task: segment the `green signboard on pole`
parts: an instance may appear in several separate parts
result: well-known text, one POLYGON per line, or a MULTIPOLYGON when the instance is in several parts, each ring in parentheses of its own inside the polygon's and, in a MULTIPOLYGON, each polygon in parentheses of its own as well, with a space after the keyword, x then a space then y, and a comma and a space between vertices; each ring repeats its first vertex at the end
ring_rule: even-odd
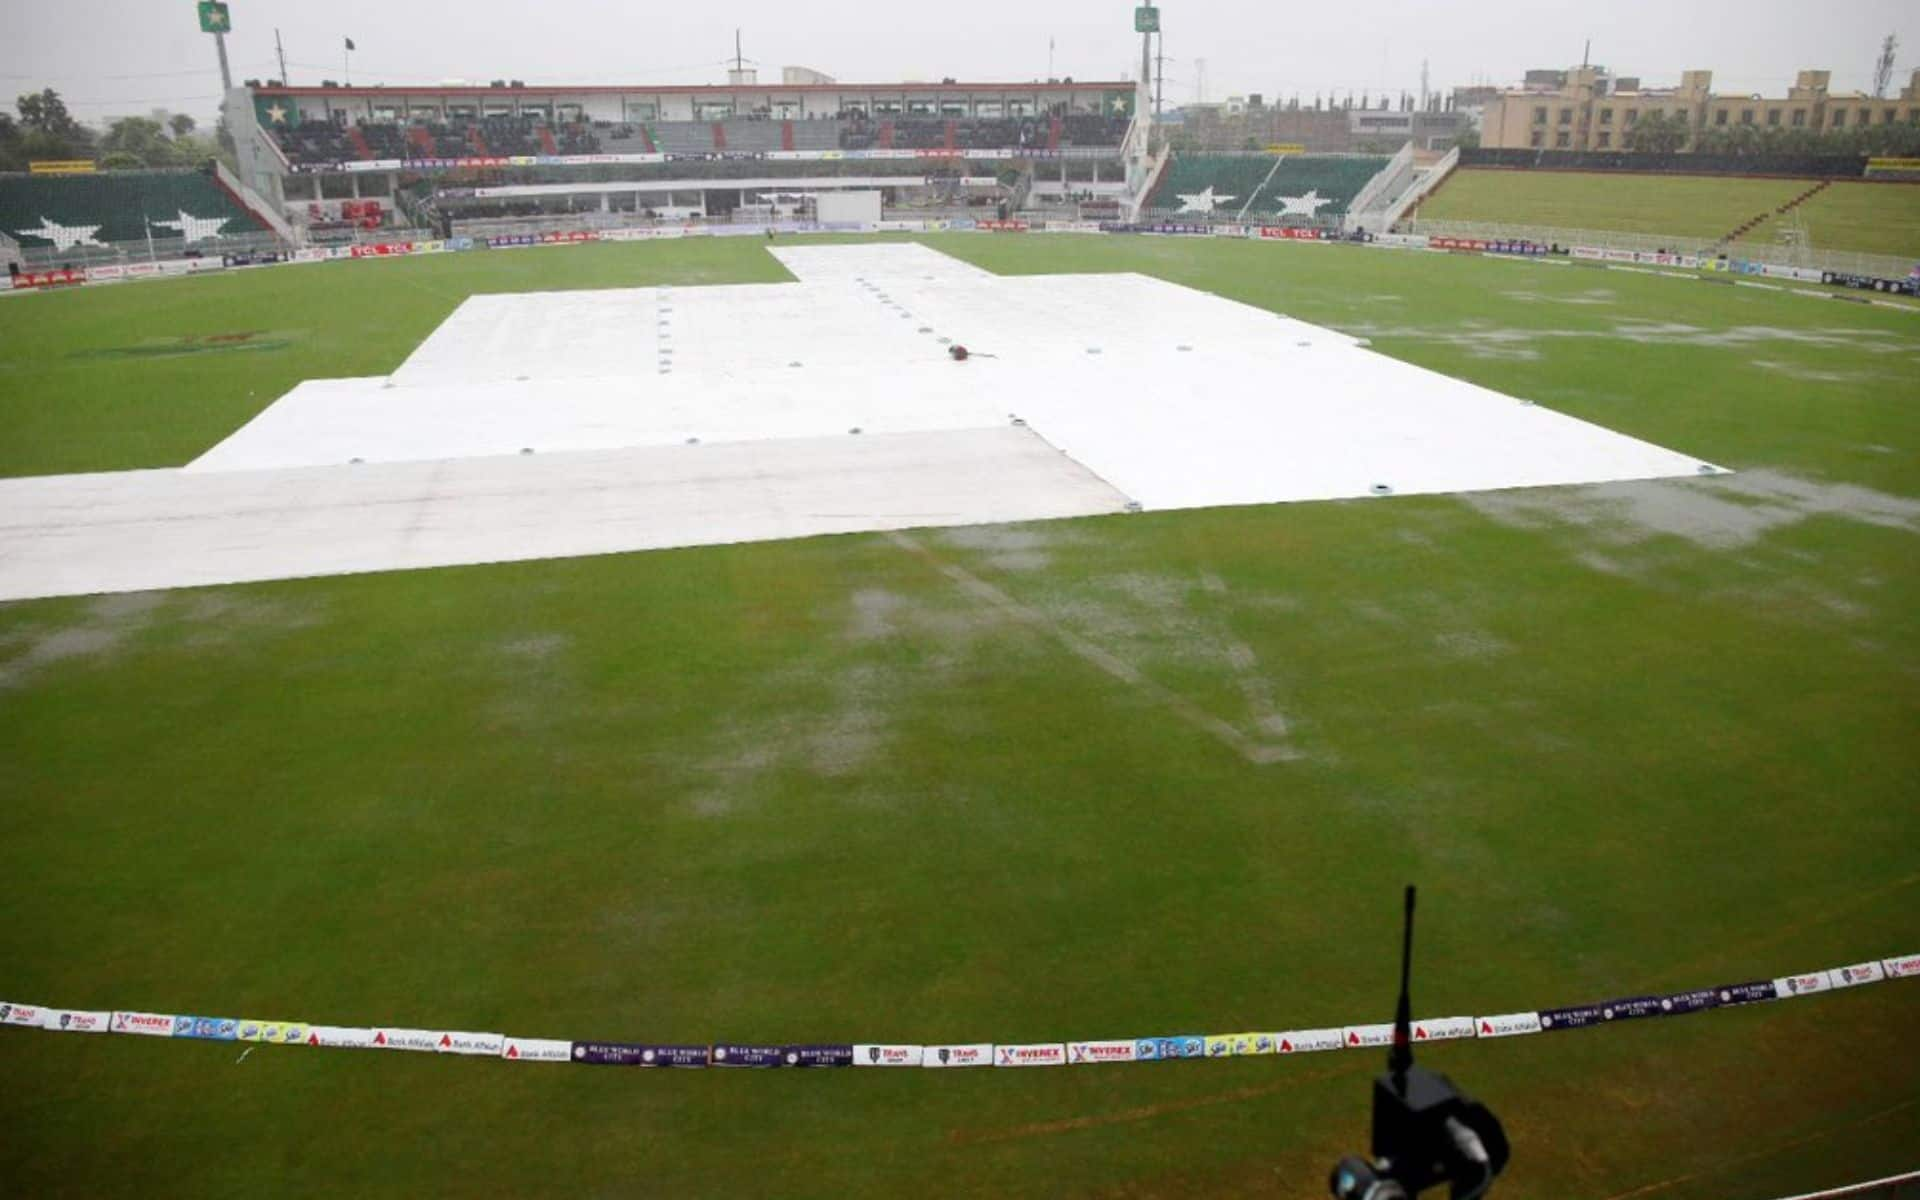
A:
POLYGON ((1156 6, 1149 4, 1135 8, 1135 31, 1142 33, 1156 33, 1160 31, 1159 16, 1159 11, 1156 6))
POLYGON ((229 5, 221 0, 199 0, 197 7, 200 27, 203 32, 218 34, 223 34, 230 31, 229 5))

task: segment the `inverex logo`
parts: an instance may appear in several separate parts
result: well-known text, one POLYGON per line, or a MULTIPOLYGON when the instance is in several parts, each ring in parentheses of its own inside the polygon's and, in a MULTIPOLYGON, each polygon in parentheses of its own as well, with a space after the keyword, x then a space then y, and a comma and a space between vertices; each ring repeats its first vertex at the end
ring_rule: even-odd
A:
POLYGON ((1045 1044, 1003 1045, 997 1047, 995 1066, 1007 1067, 1064 1065, 1066 1061, 1064 1044, 1051 1043, 1045 1044))
POLYGON ((135 1012, 114 1012, 112 1019, 112 1030, 116 1033, 169 1037, 173 1035, 176 1019, 173 1015, 135 1012))
POLYGON ((1070 1043, 1068 1047, 1069 1061, 1075 1065, 1080 1065, 1110 1062, 1128 1062, 1136 1060, 1136 1043, 1130 1039, 1103 1041, 1070 1043))

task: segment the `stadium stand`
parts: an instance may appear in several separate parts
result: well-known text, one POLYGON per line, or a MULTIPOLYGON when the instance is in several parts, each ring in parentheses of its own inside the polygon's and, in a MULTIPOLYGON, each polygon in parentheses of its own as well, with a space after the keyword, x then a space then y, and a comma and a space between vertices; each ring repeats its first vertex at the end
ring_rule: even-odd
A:
POLYGON ((274 128, 273 136, 291 165, 317 169, 353 161, 468 157, 663 153, 699 155, 873 149, 996 149, 1118 148, 1125 135, 1129 119, 1088 114, 1057 117, 875 119, 851 112, 842 117, 787 120, 740 116, 722 121, 662 121, 643 123, 552 124, 532 117, 489 116, 479 120, 405 125, 371 122, 345 126, 321 120, 274 128))
POLYGON ((650 126, 650 132, 659 152, 670 154, 710 154, 716 152, 715 123, 704 121, 683 122, 677 121, 661 121, 650 126))
POLYGON ((1180 196, 1199 194, 1211 187, 1217 197, 1231 197, 1220 204, 1223 211, 1235 212, 1258 191, 1276 164, 1271 156, 1235 156, 1196 154, 1176 154, 1168 165, 1147 204, 1149 208, 1180 208, 1180 196))
POLYGON ((206 172, 190 168, 69 175, 0 175, 0 228, 16 239, 23 248, 54 247, 57 251, 92 242, 145 242, 148 237, 194 242, 217 236, 259 233, 267 228, 206 172))
POLYGON ((326 121, 306 121, 294 126, 278 128, 274 132, 279 146, 290 162, 303 165, 317 165, 353 161, 355 153, 342 127, 326 121))
POLYGON ((1314 206, 1314 220, 1341 216, 1351 202, 1388 163, 1386 156, 1291 156, 1191 154, 1174 156, 1145 207, 1158 210, 1183 208, 1180 196, 1200 194, 1211 186, 1216 200, 1215 215, 1233 217, 1244 213, 1249 218, 1277 217, 1288 210, 1285 202, 1313 195, 1323 202, 1314 206))

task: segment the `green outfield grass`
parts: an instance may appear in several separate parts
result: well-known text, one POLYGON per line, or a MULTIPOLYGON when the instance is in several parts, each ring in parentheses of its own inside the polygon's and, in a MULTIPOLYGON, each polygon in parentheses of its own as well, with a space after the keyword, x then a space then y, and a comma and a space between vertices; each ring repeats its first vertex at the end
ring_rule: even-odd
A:
MULTIPOLYGON (((1462 169, 1449 178, 1418 210, 1422 219, 1516 224, 1711 239, 1723 237, 1753 216, 1767 214, 1809 188, 1811 181, 1536 171, 1462 169)), ((1812 245, 1819 249, 1920 257, 1920 185, 1839 183, 1810 200, 1802 209, 1812 245)), ((1746 235, 1750 242, 1771 243, 1776 239, 1772 220, 1746 235)))
MULTIPOLYGON (((1847 182, 1838 183, 1816 195, 1798 208, 1810 245, 1822 249, 1844 250, 1908 258, 1920 262, 1920 184, 1847 182)), ((1779 240, 1778 217, 1750 232, 1746 240, 1765 243, 1779 240)))
MULTIPOLYGON (((1424 886, 1415 1006, 1424 1015, 1493 1012, 1708 985, 1920 950, 1920 384, 1920 314, 1584 267, 1245 242, 950 235, 925 241, 998 272, 1141 271, 1370 337, 1375 348, 1733 468, 1736 475, 1650 484, 1135 515, 994 529, 848 537, 0 606, 0 997, 21 1002, 655 1041, 1017 1041, 1308 1027, 1390 1016, 1399 884, 1424 886), (1167 695, 1296 753, 1257 767, 1182 719, 1167 695), (957 587, 941 566, 970 570, 1031 611, 1021 620, 957 587), (1126 686, 1073 653, 1089 642, 1157 686, 1126 686)), ((1334 1158, 1366 1147, 1368 1054, 1030 1071, 650 1072, 274 1048, 0 1031, 0 1180, 13 1195, 1319 1196, 1334 1158)), ((759 241, 718 240, 475 254, 262 271, 0 301, 0 473, 176 465, 213 444, 301 377, 386 372, 471 292, 783 279, 759 241), (262 349, 206 349, 212 335, 253 331, 262 349)), ((1425 1052, 1504 1116, 1516 1147, 1506 1196, 1755 1199, 1911 1168, 1920 1133, 1920 983, 1901 982, 1782 1004, 1425 1052)))

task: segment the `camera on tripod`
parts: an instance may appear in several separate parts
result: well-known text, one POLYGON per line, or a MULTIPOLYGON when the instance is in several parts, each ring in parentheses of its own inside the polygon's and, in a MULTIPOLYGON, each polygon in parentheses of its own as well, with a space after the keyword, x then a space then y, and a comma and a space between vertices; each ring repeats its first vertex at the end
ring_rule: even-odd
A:
POLYGON ((1336 1200, 1408 1200, 1426 1189, 1447 1182, 1452 1200, 1468 1200, 1484 1196, 1509 1159, 1509 1146, 1498 1119, 1483 1105, 1460 1092, 1448 1077, 1414 1065, 1411 1038, 1410 965, 1416 889, 1410 885, 1405 889, 1402 976, 1387 1070, 1374 1083, 1371 1158, 1345 1157, 1334 1167, 1329 1186, 1336 1200))

